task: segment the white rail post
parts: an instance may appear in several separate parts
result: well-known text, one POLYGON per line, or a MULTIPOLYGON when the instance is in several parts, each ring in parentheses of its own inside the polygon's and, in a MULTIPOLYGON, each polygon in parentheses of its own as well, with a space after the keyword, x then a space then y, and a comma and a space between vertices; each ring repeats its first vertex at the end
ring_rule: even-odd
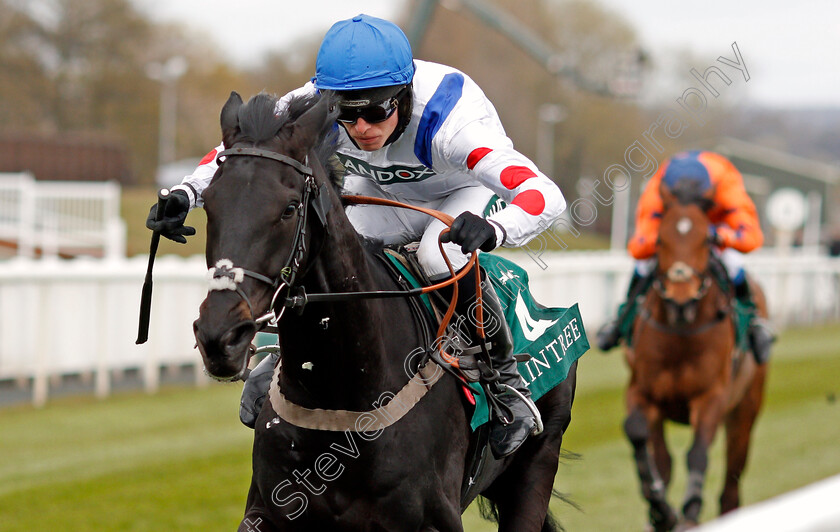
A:
POLYGON ((100 283, 96 285, 96 298, 98 302, 98 321, 102 325, 96 341, 96 365, 95 396, 100 399, 107 397, 110 393, 111 389, 111 383, 109 363, 109 332, 111 329, 109 321, 112 314, 108 306, 108 290, 109 284, 106 280, 104 285, 100 283))
MULTIPOLYGON (((52 371, 50 367, 50 355, 49 350, 52 346, 51 341, 50 324, 48 323, 44 330, 44 337, 38 338, 35 344, 35 367, 33 379, 33 403, 35 407, 41 407, 45 405, 47 401, 49 392, 49 381, 52 371)), ((46 281, 40 286, 39 293, 39 299, 41 308, 46 309, 50 308, 49 293, 52 283, 46 281)))
POLYGON ((18 239, 18 255, 28 258, 33 258, 35 255, 35 229, 36 207, 36 184, 33 176, 29 173, 21 173, 19 183, 19 203, 18 222, 19 226, 18 239))

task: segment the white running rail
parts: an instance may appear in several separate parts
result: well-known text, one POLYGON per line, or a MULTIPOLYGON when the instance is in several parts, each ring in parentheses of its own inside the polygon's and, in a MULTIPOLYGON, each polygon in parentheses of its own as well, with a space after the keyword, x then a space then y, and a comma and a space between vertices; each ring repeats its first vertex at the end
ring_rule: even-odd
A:
MULTIPOLYGON (((98 395, 108 394, 110 372, 138 368, 145 376, 147 389, 155 390, 160 367, 190 364, 200 368, 200 355, 194 348, 192 322, 197 318, 199 305, 207 293, 205 260, 201 255, 185 259, 170 255, 158 257, 154 269, 154 287, 149 340, 145 345, 135 346, 140 298, 148 257, 97 259, 88 257, 66 260, 56 258, 36 260, 19 257, 0 262, 0 381, 35 380, 34 402, 41 404, 48 397, 48 380, 62 375, 96 374, 98 395)), ((539 263, 524 253, 505 253, 529 272, 531 290, 537 301, 546 306, 568 306, 578 303, 590 340, 604 321, 613 317, 618 304, 624 297, 633 262, 627 256, 605 252, 558 252, 541 254, 539 263)), ((779 257, 769 252, 748 255, 747 268, 764 284, 773 320, 778 326, 840 321, 840 259, 813 254, 779 257)))
POLYGON ((125 255, 125 223, 120 217, 120 186, 113 182, 84 182, 36 181, 30 173, 5 174, 0 174, 0 242, 23 257, 89 254, 102 257, 120 257, 125 255))

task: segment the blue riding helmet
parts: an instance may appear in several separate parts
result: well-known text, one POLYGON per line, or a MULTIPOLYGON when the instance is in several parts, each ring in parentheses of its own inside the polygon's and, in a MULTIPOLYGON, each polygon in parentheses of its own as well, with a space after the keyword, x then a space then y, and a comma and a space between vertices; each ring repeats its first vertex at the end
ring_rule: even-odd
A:
POLYGON ((366 15, 361 14, 350 19, 337 22, 328 31, 323 40, 316 59, 316 75, 314 79, 315 88, 322 90, 347 91, 408 84, 413 80, 414 68, 411 49, 408 39, 399 27, 391 22, 366 15))
POLYGON ((698 157, 704 152, 698 151, 689 151, 680 153, 671 158, 663 176, 662 181, 669 189, 673 189, 679 181, 688 180, 695 181, 700 191, 707 191, 712 187, 709 171, 698 157))

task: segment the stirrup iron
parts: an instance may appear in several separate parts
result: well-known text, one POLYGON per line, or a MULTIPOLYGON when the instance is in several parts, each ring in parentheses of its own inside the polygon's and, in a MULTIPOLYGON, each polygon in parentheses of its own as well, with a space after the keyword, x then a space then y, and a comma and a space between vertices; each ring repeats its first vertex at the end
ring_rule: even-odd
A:
MULTIPOLYGON (((501 383, 497 384, 505 390, 501 394, 512 394, 518 396, 526 405, 533 416, 536 424, 532 432, 532 435, 537 435, 544 431, 544 427, 540 413, 536 407, 535 403, 530 398, 525 396, 517 389, 507 384, 501 383)), ((512 421, 509 421, 504 424, 508 424, 512 421)))

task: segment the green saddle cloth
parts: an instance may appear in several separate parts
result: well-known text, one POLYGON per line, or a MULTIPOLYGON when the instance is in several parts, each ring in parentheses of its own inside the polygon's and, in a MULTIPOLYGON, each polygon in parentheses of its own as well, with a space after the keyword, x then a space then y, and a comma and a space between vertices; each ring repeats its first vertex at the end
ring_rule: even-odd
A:
MULTIPOLYGON (((514 346, 514 353, 525 353, 531 355, 531 361, 518 363, 518 369, 529 389, 534 401, 562 382, 568 375, 571 365, 590 348, 577 303, 568 308, 558 307, 543 307, 534 300, 529 290, 527 272, 509 259, 488 253, 480 253, 478 262, 485 269, 505 311, 505 318, 511 330, 514 346)), ((471 424, 473 431, 489 420, 489 410, 485 394, 478 383, 472 383, 476 405, 471 424)), ((413 286, 419 286, 417 280, 403 267, 396 258, 386 254, 413 286)))

